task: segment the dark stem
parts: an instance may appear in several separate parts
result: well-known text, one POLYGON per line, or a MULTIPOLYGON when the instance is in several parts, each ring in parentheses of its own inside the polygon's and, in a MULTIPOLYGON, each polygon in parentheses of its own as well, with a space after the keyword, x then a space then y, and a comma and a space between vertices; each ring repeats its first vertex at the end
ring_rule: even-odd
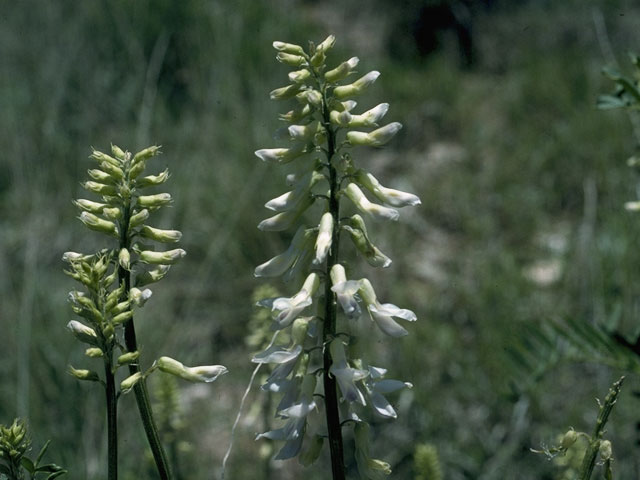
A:
POLYGON ((593 434, 590 439, 589 445, 585 454, 580 471, 579 480, 589 480, 593 472, 596 462, 597 457, 604 432, 604 428, 608 420, 608 418, 615 404, 623 382, 625 377, 623 376, 618 381, 613 384, 600 408, 599 414, 596 423, 593 434))
MULTIPOLYGON (((133 388, 139 412, 151 451, 161 480, 170 480, 172 476, 166 454, 159 438, 158 429, 153 416, 145 381, 141 380, 133 388)), ((131 208, 128 202, 124 205, 123 220, 121 224, 120 248, 130 249, 129 223, 131 215, 131 208)), ((135 328, 133 318, 124 324, 125 346, 130 353, 138 350, 135 328)), ((121 301, 127 301, 131 285, 131 273, 119 265, 118 269, 119 285, 124 281, 125 288, 121 301)), ((132 375, 141 371, 138 363, 129 364, 129 372, 132 375)))
POLYGON ((333 480, 345 480, 345 470, 342 435, 339 413, 336 380, 329 372, 332 362, 329 345, 336 333, 336 316, 337 312, 335 295, 331 288, 330 272, 333 266, 338 263, 339 241, 339 201, 337 196, 339 188, 336 169, 332 162, 334 156, 336 152, 336 131, 330 126, 329 109, 325 98, 323 102, 323 124, 327 132, 327 159, 328 163, 330 191, 329 200, 329 211, 333 217, 333 225, 332 241, 326 264, 325 287, 324 299, 325 305, 323 328, 323 343, 324 347, 323 358, 323 378, 325 397, 325 406, 332 470, 333 480))
POLYGON ((104 362, 106 383, 105 385, 107 412, 108 455, 108 480, 117 480, 118 474, 118 452, 117 429, 117 400, 114 374, 112 366, 113 358, 112 352, 105 352, 104 362))

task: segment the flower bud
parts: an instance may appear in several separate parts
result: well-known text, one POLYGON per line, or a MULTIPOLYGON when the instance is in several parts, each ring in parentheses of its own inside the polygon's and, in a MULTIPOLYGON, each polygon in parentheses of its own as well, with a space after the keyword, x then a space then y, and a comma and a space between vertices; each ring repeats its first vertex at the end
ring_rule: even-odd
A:
POLYGON ((301 106, 284 114, 280 114, 279 117, 281 120, 292 123, 297 122, 305 118, 312 113, 313 109, 310 104, 305 104, 301 106))
POLYGON ((288 75, 289 80, 294 83, 300 83, 304 82, 307 78, 309 78, 311 74, 309 70, 307 69, 301 69, 301 70, 290 72, 288 75))
POLYGON ((566 432, 563 437, 561 443, 561 447, 566 450, 567 449, 571 447, 576 441, 578 437, 578 435, 576 431, 572 428, 566 432))
POLYGON ((359 63, 358 57, 353 57, 348 60, 342 63, 337 67, 331 70, 326 72, 324 76, 326 81, 331 83, 339 81, 348 76, 359 63))
POLYGON ((117 228, 114 222, 102 219, 91 213, 83 211, 78 218, 90 229, 104 233, 110 234, 117 235, 117 228))
POLYGON ((401 123, 394 122, 368 133, 365 132, 351 131, 346 134, 346 139, 350 144, 355 146, 359 145, 366 146, 380 147, 389 142, 402 127, 401 123))
POLYGON ((167 251, 163 252, 145 251, 140 252, 139 256, 140 260, 144 263, 150 264, 171 265, 176 263, 186 255, 185 250, 181 249, 174 249, 167 251))
POLYGON ((117 325, 122 324, 129 320, 133 317, 133 313, 131 310, 127 310, 115 316, 112 320, 113 324, 117 325))
POLYGON ((117 220, 121 218, 122 214, 122 213, 119 207, 112 207, 110 208, 104 208, 102 212, 102 213, 107 219, 112 220, 117 220))
POLYGON ((136 187, 143 188, 147 187, 160 185, 167 181, 169 177, 169 170, 165 169, 164 171, 157 175, 152 175, 146 176, 136 180, 136 187))
POLYGON ((315 246, 316 255, 313 261, 313 264, 318 265, 324 262, 328 253, 332 243, 333 227, 334 220, 332 215, 329 211, 322 216, 319 226, 319 229, 315 246))
POLYGON ((138 205, 143 207, 152 208, 161 207, 168 204, 172 201, 171 195, 168 193, 158 193, 160 194, 139 196, 137 202, 138 205))
POLYGON ((296 319, 292 322, 291 336, 294 344, 299 345, 303 345, 305 341, 309 327, 309 323, 312 317, 300 317, 296 319))
POLYGON ((293 84, 288 86, 275 89, 270 92, 270 98, 273 100, 284 100, 292 98, 301 90, 301 86, 297 84, 293 84))
POLYGON ((100 162, 100 168, 109 174, 112 180, 122 180, 124 177, 124 173, 122 169, 118 166, 106 161, 100 162))
POLYGON ((130 217, 129 223, 129 227, 130 229, 135 227, 145 222, 149 217, 149 212, 147 209, 143 209, 138 212, 134 214, 130 217))
POLYGON ((100 379, 97 373, 93 371, 84 369, 76 369, 72 366, 69 366, 68 373, 80 380, 100 382, 100 379))
POLYGON ((303 56, 291 54, 281 51, 276 55, 276 59, 280 62, 289 66, 295 67, 299 67, 305 64, 307 62, 303 56))
POLYGON ((380 74, 378 71, 371 71, 356 81, 349 85, 339 86, 334 88, 333 94, 336 99, 343 99, 358 95, 376 81, 380 74))
POLYGON ((170 266, 168 265, 159 265, 158 267, 152 270, 143 272, 136 277, 136 285, 141 287, 142 286, 159 281, 169 272, 170 266))
POLYGON ((85 354, 87 357, 94 358, 98 358, 103 357, 104 353, 103 352, 100 348, 94 347, 90 347, 92 348, 88 348, 85 350, 85 354))
POLYGON ((135 154, 132 160, 132 165, 136 165, 138 163, 142 161, 146 161, 148 159, 161 153, 160 150, 161 146, 152 146, 144 149, 140 151, 135 154))
POLYGON ((631 202, 627 202, 624 204, 624 208, 629 211, 640 211, 640 201, 629 201, 631 202))
POLYGON ((148 289, 141 290, 135 287, 130 289, 129 294, 129 298, 131 302, 140 307, 144 305, 151 296, 152 295, 152 291, 148 289))
POLYGON ((218 376, 225 374, 228 370, 222 365, 201 366, 193 367, 187 367, 177 360, 165 356, 158 359, 155 364, 160 370, 188 381, 195 382, 201 382, 210 383, 217 379, 218 376))
POLYGON ((132 352, 128 352, 123 354, 118 357, 117 362, 118 365, 122 365, 129 364, 133 363, 139 359, 140 353, 139 351, 136 351, 132 352))
POLYGON ((159 242, 168 243, 173 243, 177 242, 181 239, 182 235, 181 231, 173 230, 166 230, 155 228, 145 225, 144 225, 140 233, 145 237, 159 242))
POLYGON ((115 183, 118 179, 111 176, 110 174, 98 169, 89 169, 87 172, 90 177, 98 182, 105 183, 115 183))
POLYGON ((118 303, 110 309, 107 310, 113 315, 118 315, 130 308, 130 302, 131 301, 128 300, 118 303))
POLYGON ((331 49, 334 45, 336 40, 334 35, 329 35, 326 39, 316 46, 316 52, 321 51, 325 53, 331 49))
POLYGON ((112 185, 108 185, 92 181, 86 181, 81 183, 82 187, 87 190, 91 192, 103 195, 114 196, 117 194, 117 189, 112 185))
POLYGON ((96 160, 100 163, 107 163, 115 167, 119 167, 121 164, 119 161, 112 157, 102 152, 95 150, 94 149, 90 157, 96 160))
POLYGON ((132 181, 133 180, 137 179, 140 174, 142 174, 146 167, 146 161, 142 160, 132 166, 129 171, 129 177, 132 181))
POLYGON ((89 260, 89 259, 93 257, 93 255, 86 255, 81 253, 69 251, 64 253, 63 252, 62 260, 65 262, 69 263, 89 260))
POLYGON ((607 461, 611 459, 612 455, 612 445, 610 441, 608 440, 603 440, 600 445, 599 449, 599 453, 600 457, 603 461, 607 461))
POLYGON ((111 147, 112 153, 116 158, 120 160, 124 160, 125 158, 125 153, 121 148, 116 145, 111 144, 111 147))
POLYGON ((274 41, 272 44, 274 49, 279 50, 277 51, 295 55, 304 55, 304 49, 300 46, 295 44, 287 43, 279 41, 274 41))
POLYGON ((132 375, 128 377, 121 382, 120 386, 122 393, 128 393, 139 381, 143 380, 143 376, 141 372, 137 372, 132 375))
POLYGON ((322 95, 319 91, 312 89, 307 89, 309 90, 304 90, 296 95, 296 99, 300 102, 309 104, 317 108, 321 107, 323 98, 322 95))
POLYGON ((118 258, 118 262, 121 267, 128 271, 130 270, 130 254, 127 248, 122 248, 119 252, 118 258))

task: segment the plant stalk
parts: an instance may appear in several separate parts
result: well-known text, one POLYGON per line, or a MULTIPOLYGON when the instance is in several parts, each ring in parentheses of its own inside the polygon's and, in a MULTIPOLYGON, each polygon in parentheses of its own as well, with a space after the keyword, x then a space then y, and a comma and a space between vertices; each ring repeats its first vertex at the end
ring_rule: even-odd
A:
POLYGON ((593 472, 604 432, 604 428, 608 420, 608 418, 615 404, 623 382, 625 377, 623 376, 618 381, 613 384, 605 398, 604 402, 601 406, 593 434, 590 439, 589 445, 585 454, 580 471, 579 480, 590 480, 591 476, 593 472))
POLYGON ((332 362, 329 345, 336 333, 336 326, 337 308, 335 295, 331 288, 330 272, 333 266, 338 263, 340 225, 339 220, 339 201, 337 196, 339 187, 337 172, 332 162, 334 156, 336 152, 336 131, 331 127, 329 117, 329 109, 325 97, 323 101, 323 123, 327 133, 327 160, 329 175, 330 192, 329 197, 329 210, 333 218, 333 228, 331 245, 326 264, 324 301, 325 308, 323 326, 323 377, 326 415, 333 480, 345 480, 344 450, 338 404, 336 380, 329 372, 332 362))
MULTIPOLYGON (((161 480, 170 480, 172 476, 166 454, 160 440, 157 426, 154 419, 145 380, 137 382, 133 389, 139 412, 151 451, 161 480)), ((121 225, 120 248, 130 249, 130 238, 128 233, 131 214, 131 207, 128 201, 124 205, 123 219, 121 225)), ((124 324, 125 346, 130 353, 138 350, 134 321, 133 317, 124 324)), ((118 270, 119 284, 124 283, 125 287, 122 299, 123 302, 128 299, 128 293, 131 288, 131 273, 119 265, 118 270)), ((128 371, 132 375, 141 371, 138 363, 131 363, 128 371)))
POLYGON ((105 377, 106 381, 105 388, 106 395, 107 415, 108 451, 108 480, 117 480, 118 474, 118 462, 117 419, 117 401, 114 372, 112 367, 113 357, 112 352, 108 351, 104 357, 105 377))

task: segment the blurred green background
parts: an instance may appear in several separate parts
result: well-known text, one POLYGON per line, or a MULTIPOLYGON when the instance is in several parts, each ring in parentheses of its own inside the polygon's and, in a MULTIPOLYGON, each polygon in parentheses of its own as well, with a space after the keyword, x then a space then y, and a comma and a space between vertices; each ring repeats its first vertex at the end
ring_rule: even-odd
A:
MULTIPOLYGON (((378 69, 382 77, 360 101, 365 108, 384 101, 392 104, 388 119, 405 125, 388 149, 360 152, 356 158, 387 185, 418 193, 424 205, 403 212, 399 224, 374 226, 376 240, 394 262, 389 269, 374 272, 362 261, 361 274, 370 277, 382 299, 416 311, 419 321, 409 326, 410 336, 397 340, 372 334, 368 354, 393 377, 412 382, 415 388, 394 397, 399 420, 375 425, 374 451, 392 464, 395 479, 414 479, 414 450, 419 443, 434 444, 446 479, 562 479, 562 469, 528 450, 553 441, 570 426, 590 432, 598 409, 593 397, 602 397, 619 372, 593 364, 559 364, 537 380, 515 368, 508 353, 530 327, 563 316, 610 325, 631 336, 639 333, 640 287, 640 218, 623 210, 624 201, 636 199, 637 179, 624 162, 638 147, 633 125, 626 113, 596 111, 596 96, 613 88, 600 72, 602 65, 629 65, 625 52, 640 47, 640 8, 632 0, 501 1, 389 0, 355 1, 146 0, 58 1, 23 0, 3 3, 0 14, 0 418, 6 424, 18 415, 28 418, 36 448, 53 439, 48 457, 70 469, 69 479, 106 478, 103 395, 95 384, 81 384, 65 373, 67 364, 88 365, 81 347, 64 328, 72 314, 65 299, 74 282, 62 273, 62 252, 98 248, 103 239, 81 227, 70 199, 84 195, 79 185, 89 167, 90 146, 107 151, 111 142, 133 151, 152 144, 163 144, 158 171, 168 165, 173 175, 167 187, 176 201, 156 224, 182 230, 188 255, 154 291, 154 296, 137 318, 138 337, 147 361, 165 353, 191 364, 223 363, 231 372, 210 386, 150 382, 174 455, 182 479, 218 478, 238 404, 250 375, 252 292, 264 282, 253 277, 253 267, 285 249, 291 234, 260 233, 255 226, 268 212, 261 205, 285 190, 284 169, 262 164, 252 151, 279 145, 272 137, 284 107, 268 100, 268 91, 285 84, 288 69, 274 61, 273 39, 303 44, 335 34, 334 64, 356 54, 362 71, 378 69), (509 388, 514 370, 518 372, 517 389, 509 388)), ((264 464, 265 444, 252 440, 264 427, 265 396, 257 388, 251 393, 239 427, 227 479, 298 479, 303 473, 295 461, 264 464)), ((640 477, 638 377, 629 376, 609 426, 618 478, 640 477)), ((125 479, 155 478, 132 395, 121 398, 121 476, 125 479)), ((310 479, 327 479, 327 463, 323 459, 303 474, 310 479)), ((296 286, 275 284, 282 292, 293 293, 296 286)))

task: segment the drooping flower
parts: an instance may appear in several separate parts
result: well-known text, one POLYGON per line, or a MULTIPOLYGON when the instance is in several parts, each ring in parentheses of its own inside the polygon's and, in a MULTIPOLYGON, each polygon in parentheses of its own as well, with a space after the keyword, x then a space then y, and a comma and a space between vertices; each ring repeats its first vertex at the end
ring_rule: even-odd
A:
POLYGON ((409 333, 392 318, 399 318, 408 321, 415 321, 417 317, 411 310, 400 308, 390 303, 384 304, 379 303, 372 285, 367 278, 361 280, 361 286, 359 293, 365 304, 371 318, 385 334, 395 337, 405 336, 409 333))

